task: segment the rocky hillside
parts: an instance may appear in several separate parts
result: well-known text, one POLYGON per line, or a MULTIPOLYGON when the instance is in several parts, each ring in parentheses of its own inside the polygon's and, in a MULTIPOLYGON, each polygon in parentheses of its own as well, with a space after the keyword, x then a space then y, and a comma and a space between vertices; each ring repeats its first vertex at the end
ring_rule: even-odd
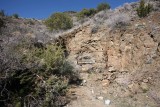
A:
MULTIPOLYGON (((92 30, 90 25, 85 25, 82 29, 72 33, 66 35, 65 39, 64 37, 65 44, 69 53, 68 59, 75 65, 76 69, 84 73, 95 73, 95 79, 90 85, 97 87, 102 87, 102 89, 97 90, 95 89, 96 93, 104 98, 108 98, 112 101, 113 107, 125 107, 129 106, 138 107, 144 107, 147 105, 150 107, 154 106, 159 105, 160 99, 159 101, 159 96, 160 87, 158 86, 159 82, 160 68, 160 34, 159 36, 160 28, 160 12, 155 12, 151 14, 147 18, 141 19, 136 19, 132 20, 131 25, 127 26, 127 28, 123 29, 120 28, 115 30, 111 30, 108 28, 101 28, 95 33, 91 32, 92 30), (102 73, 102 76, 98 77, 98 73, 102 73)), ((83 106, 88 107, 92 107, 84 104, 87 102, 83 101, 81 107, 83 106)), ((99 107, 94 105, 96 103, 92 103, 94 107, 99 107)))
POLYGON ((114 10, 102 11, 98 13, 91 18, 86 19, 84 23, 78 23, 79 25, 70 30, 61 32, 51 32, 43 25, 43 21, 24 19, 14 19, 6 18, 7 28, 2 28, 1 41, 4 42, 7 40, 11 41, 22 36, 23 37, 31 38, 35 41, 44 44, 48 42, 52 43, 53 42, 63 46, 65 50, 67 59, 74 67, 74 70, 79 73, 82 82, 80 86, 73 85, 69 90, 68 97, 71 101, 66 107, 134 107, 159 107, 160 105, 160 37, 160 2, 156 0, 149 1, 154 7, 153 11, 145 18, 139 18, 136 13, 135 9, 138 5, 138 3, 125 4, 125 5, 114 10), (4 38, 7 36, 6 40, 4 38))
POLYGON ((60 41, 64 42, 68 53, 68 60, 75 66, 76 70, 80 72, 84 81, 84 85, 76 89, 74 89, 70 92, 77 98, 68 107, 105 107, 105 104, 111 107, 160 107, 160 86, 159 88, 160 74, 160 34, 159 36, 160 28, 160 11, 155 11, 150 14, 145 18, 139 18, 135 15, 135 11, 130 11, 125 8, 131 9, 136 5, 132 3, 131 7, 125 5, 126 7, 122 7, 114 11, 109 12, 112 16, 107 16, 103 15, 107 12, 102 12, 98 14, 88 23, 84 24, 81 28, 77 29, 72 32, 65 34, 60 37, 60 41), (117 27, 113 25, 117 20, 127 23, 127 26, 123 26, 117 27), (112 27, 108 26, 110 21, 112 21, 112 27), (108 105, 107 101, 111 101, 108 105), (98 22, 101 19, 103 19, 102 21, 98 22), (97 16, 99 18, 96 20, 97 16), (124 20, 120 18, 125 18, 124 20), (129 18, 129 23, 128 20, 128 16, 129 18), (105 19, 102 18, 109 18, 105 19))

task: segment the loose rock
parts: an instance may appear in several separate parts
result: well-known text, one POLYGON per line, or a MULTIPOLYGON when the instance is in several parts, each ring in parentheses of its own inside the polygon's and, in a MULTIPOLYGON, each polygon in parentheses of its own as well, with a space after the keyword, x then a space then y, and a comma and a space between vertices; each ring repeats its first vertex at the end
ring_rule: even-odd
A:
POLYGON ((101 96, 97 97, 98 100, 102 100, 105 99, 101 96))
POLYGON ((111 101, 107 99, 106 101, 105 99, 105 105, 110 105, 110 103, 111 101))

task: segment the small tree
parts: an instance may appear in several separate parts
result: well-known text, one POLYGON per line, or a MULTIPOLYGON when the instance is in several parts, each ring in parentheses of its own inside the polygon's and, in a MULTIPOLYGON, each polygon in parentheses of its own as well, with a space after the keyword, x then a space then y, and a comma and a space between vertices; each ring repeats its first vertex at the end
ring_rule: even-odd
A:
POLYGON ((144 0, 141 0, 140 3, 139 7, 137 9, 137 13, 139 17, 144 17, 148 15, 151 11, 152 9, 152 5, 149 4, 149 2, 146 6, 144 0))
POLYGON ((63 29, 64 30, 72 28, 73 24, 73 22, 70 16, 64 13, 55 13, 49 17, 45 22, 45 25, 51 30, 58 30, 63 29))
POLYGON ((105 3, 101 3, 97 6, 97 10, 98 12, 106 9, 110 9, 110 5, 109 4, 104 2, 105 3))

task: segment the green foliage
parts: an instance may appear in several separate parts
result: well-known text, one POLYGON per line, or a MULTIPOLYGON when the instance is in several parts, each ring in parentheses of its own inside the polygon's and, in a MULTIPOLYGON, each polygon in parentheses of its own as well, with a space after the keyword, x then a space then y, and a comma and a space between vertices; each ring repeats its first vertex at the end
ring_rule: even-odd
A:
POLYGON ((53 106, 57 107, 58 104, 55 103, 66 103, 64 102, 58 102, 58 99, 57 101, 56 97, 60 97, 58 98, 62 97, 57 94, 64 95, 65 95, 66 91, 67 91, 68 83, 68 82, 63 80, 63 78, 61 78, 54 76, 50 76, 50 77, 46 82, 46 88, 47 86, 46 91, 47 92, 43 95, 45 96, 44 102, 42 106, 44 107, 48 106, 47 107, 53 106))
POLYGON ((96 14, 97 10, 96 12, 96 9, 92 8, 90 9, 89 10, 90 16, 96 14))
POLYGON ((139 7, 137 9, 137 13, 139 17, 146 17, 151 11, 153 7, 153 6, 148 3, 146 6, 144 0, 141 0, 140 3, 139 7))
POLYGON ((28 57, 27 61, 32 62, 30 61, 35 61, 35 60, 39 61, 40 64, 48 71, 48 70, 52 70, 56 68, 57 67, 59 67, 55 65, 57 65, 61 63, 62 63, 63 59, 64 59, 63 52, 62 48, 55 45, 48 45, 47 44, 46 49, 37 48, 33 48, 27 55, 27 59, 28 57))
POLYGON ((79 19, 83 18, 88 15, 89 11, 86 9, 84 9, 78 13, 77 16, 79 19))
POLYGON ((8 82, 9 85, 7 85, 8 90, 12 95, 11 97, 10 95, 10 100, 13 105, 17 107, 24 104, 27 106, 50 107, 58 107, 65 104, 67 100, 63 98, 66 94, 68 88, 69 82, 74 78, 72 77, 76 77, 75 73, 73 71, 73 67, 65 60, 64 51, 61 46, 53 45, 49 44, 47 45, 43 48, 39 48, 32 46, 26 46, 27 44, 23 42, 23 44, 19 45, 15 49, 15 51, 21 53, 22 55, 21 64, 25 66, 25 69, 15 70, 17 71, 12 72, 11 77, 8 82), (33 100, 28 100, 28 99, 32 99, 33 100), (63 99, 63 101, 60 100, 63 99))
POLYGON ((77 14, 77 17, 80 19, 85 17, 94 16, 92 15, 96 14, 96 10, 93 8, 89 9, 84 9, 77 14))
POLYGON ((64 13, 55 13, 49 17, 45 22, 45 25, 51 30, 60 30, 61 29, 66 30, 72 28, 73 24, 73 22, 70 16, 64 13))
POLYGON ((97 12, 107 9, 110 9, 110 5, 107 3, 102 3, 98 5, 97 8, 97 9, 92 8, 90 9, 83 8, 85 9, 83 9, 78 13, 77 14, 78 19, 83 19, 83 18, 95 15, 97 12))
POLYGON ((12 16, 17 19, 19 18, 19 15, 17 14, 13 14, 12 16))
POLYGON ((4 10, 0 10, 0 16, 5 16, 5 14, 4 10))
POLYGON ((110 5, 109 4, 104 2, 105 3, 101 3, 97 6, 97 10, 98 12, 103 10, 110 9, 110 5))

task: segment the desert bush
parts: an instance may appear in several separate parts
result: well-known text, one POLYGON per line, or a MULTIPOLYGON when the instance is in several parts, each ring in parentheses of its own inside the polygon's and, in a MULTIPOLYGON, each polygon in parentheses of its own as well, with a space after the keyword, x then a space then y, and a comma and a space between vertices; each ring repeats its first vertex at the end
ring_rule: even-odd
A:
POLYGON ((34 59, 36 59, 42 62, 42 63, 46 70, 50 70, 55 69, 55 66, 53 66, 58 64, 59 63, 63 63, 60 61, 62 61, 64 57, 63 56, 63 49, 62 51, 61 47, 56 46, 52 45, 48 45, 47 44, 46 49, 41 48, 39 49, 40 48, 35 48, 30 51, 27 55, 28 55, 27 57, 27 59, 28 57, 27 62, 29 61, 30 62, 34 59))
POLYGON ((78 13, 77 14, 78 19, 82 19, 90 16, 94 16, 97 12, 108 9, 110 9, 110 7, 108 3, 102 3, 98 5, 97 8, 97 9, 92 8, 88 9, 83 8, 85 9, 83 9, 78 13))
POLYGON ((60 29, 65 30, 72 28, 73 24, 73 22, 70 16, 64 13, 55 13, 49 17, 45 22, 45 25, 51 30, 62 30, 60 29))
POLYGON ((70 63, 65 60, 64 51, 61 46, 53 45, 49 44, 42 47, 35 47, 32 39, 26 38, 22 38, 24 39, 17 39, 17 40, 12 42, 12 44, 10 40, 9 44, 3 44, 5 45, 0 44, 0 92, 2 93, 0 98, 1 102, 0 101, 0 106, 7 106, 7 104, 9 104, 16 107, 17 106, 21 106, 21 107, 25 106, 40 107, 58 107, 63 105, 66 104, 65 94, 66 94, 68 86, 70 81, 72 81, 72 78, 78 76, 73 72, 73 68, 70 64, 70 63))
POLYGON ((93 17, 93 21, 95 21, 92 23, 95 23, 99 25, 105 24, 104 23, 104 22, 107 18, 108 20, 109 14, 110 16, 111 11, 102 11, 98 13, 93 17))
POLYGON ((112 15, 106 20, 105 24, 106 23, 108 27, 113 28, 111 29, 117 28, 126 27, 124 26, 129 25, 130 21, 130 19, 129 15, 128 15, 124 13, 116 13, 112 15))
POLYGON ((78 19, 81 19, 86 17, 93 16, 95 13, 96 15, 96 10, 93 8, 89 9, 84 9, 80 11, 77 15, 78 19))
POLYGON ((93 8, 89 9, 90 16, 91 15, 93 15, 97 13, 96 9, 93 8))
POLYGON ((84 9, 80 11, 77 15, 78 19, 84 18, 84 17, 88 16, 89 12, 87 9, 84 9))
MULTIPOLYGON (((64 55, 63 50, 60 46, 52 45, 48 45, 44 48, 33 48, 33 49, 28 51, 28 52, 24 57, 23 61, 28 64, 32 62, 37 62, 36 66, 38 66, 31 69, 29 69, 29 71, 21 74, 20 80, 22 84, 33 84, 34 87, 35 85, 35 97, 40 98, 42 97, 43 99, 41 107, 42 106, 46 106, 46 105, 50 106, 54 106, 56 107, 62 105, 66 103, 65 101, 61 102, 62 101, 57 99, 61 99, 61 97, 65 95, 66 91, 67 91, 68 83, 73 76, 75 76, 73 71, 73 67, 66 61, 64 55), (33 77, 34 74, 37 77, 33 77), (39 96, 40 93, 43 96, 39 96), (35 83, 30 82, 31 80, 35 83), (27 74, 27 75, 24 74, 28 73, 27 74), (29 72, 29 76, 28 74, 29 72)), ((24 87, 23 90, 25 89, 24 87)))
POLYGON ((19 15, 17 14, 13 14, 12 17, 17 18, 19 18, 19 15))
POLYGON ((103 10, 110 9, 110 5, 109 4, 104 2, 105 3, 101 3, 97 6, 97 10, 98 12, 103 10))
POLYGON ((148 3, 146 6, 144 0, 141 0, 140 3, 139 7, 137 9, 137 13, 139 17, 144 17, 148 15, 151 11, 153 7, 152 6, 152 5, 148 3))
POLYGON ((95 29, 96 29, 96 26, 100 26, 98 27, 102 26, 106 26, 106 25, 112 29, 115 28, 124 27, 130 23, 131 18, 128 14, 124 13, 120 13, 119 11, 108 10, 106 11, 102 11, 98 13, 94 16, 92 22, 93 20, 92 25, 95 25, 96 25, 94 29, 94 26, 93 27, 93 32, 94 30, 95 29))

